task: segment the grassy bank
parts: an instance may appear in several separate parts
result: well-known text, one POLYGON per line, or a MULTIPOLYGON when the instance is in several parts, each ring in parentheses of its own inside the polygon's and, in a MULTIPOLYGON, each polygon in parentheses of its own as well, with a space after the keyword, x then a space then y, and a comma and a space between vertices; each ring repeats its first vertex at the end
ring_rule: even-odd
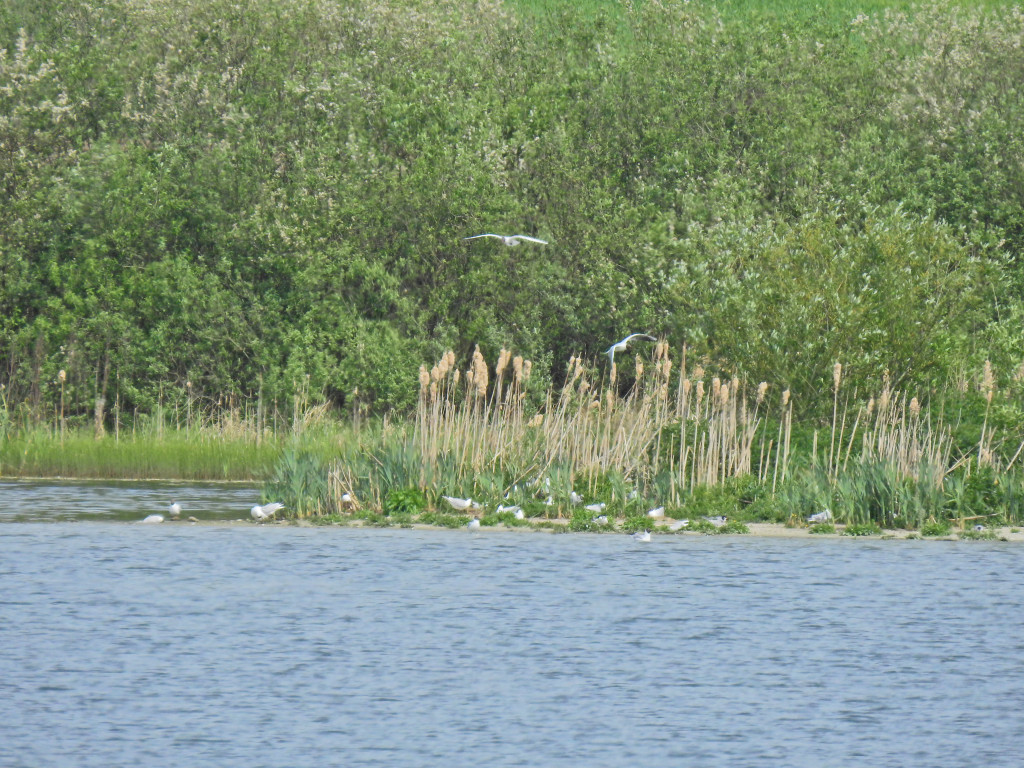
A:
POLYGON ((917 394, 899 389, 886 377, 868 392, 848 387, 843 365, 835 364, 829 385, 809 408, 790 389, 718 374, 659 340, 608 362, 570 358, 563 381, 532 397, 533 363, 504 349, 489 363, 479 349, 461 365, 452 351, 419 371, 417 408, 406 418, 365 421, 329 412, 324 403, 306 404, 272 427, 256 408, 238 407, 194 422, 179 409, 102 436, 55 421, 47 428, 19 426, 9 417, 0 442, 0 475, 13 476, 246 480, 264 482, 266 498, 285 502, 287 517, 334 520, 354 515, 385 524, 413 520, 466 522, 443 497, 474 498, 484 520, 517 524, 509 508, 519 508, 525 520, 564 521, 570 530, 599 530, 602 516, 618 521, 618 530, 637 530, 658 523, 647 514, 656 507, 675 520, 725 516, 738 523, 769 522, 802 525, 812 516, 828 512, 828 524, 923 531, 931 527, 1024 524, 1022 377, 1020 371, 999 372, 987 363, 949 388, 917 394))

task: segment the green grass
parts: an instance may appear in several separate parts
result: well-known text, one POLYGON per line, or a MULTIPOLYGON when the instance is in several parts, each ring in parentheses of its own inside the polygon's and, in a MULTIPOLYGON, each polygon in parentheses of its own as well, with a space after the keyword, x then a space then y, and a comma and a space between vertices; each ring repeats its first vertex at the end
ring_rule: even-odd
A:
POLYGON ((883 531, 877 524, 868 522, 870 523, 850 524, 843 530, 843 535, 856 537, 882 535, 883 531))
POLYGON ((90 430, 70 431, 62 438, 46 428, 15 432, 0 438, 0 476, 94 479, 150 479, 256 481, 270 480, 286 449, 295 448, 325 458, 332 458, 351 430, 339 427, 335 434, 321 433, 297 440, 290 436, 270 437, 258 441, 249 436, 238 437, 170 430, 115 436, 110 434, 95 440, 90 430))
POLYGON ((831 523, 820 523, 812 526, 808 530, 808 534, 832 534, 836 533, 835 525, 831 523))

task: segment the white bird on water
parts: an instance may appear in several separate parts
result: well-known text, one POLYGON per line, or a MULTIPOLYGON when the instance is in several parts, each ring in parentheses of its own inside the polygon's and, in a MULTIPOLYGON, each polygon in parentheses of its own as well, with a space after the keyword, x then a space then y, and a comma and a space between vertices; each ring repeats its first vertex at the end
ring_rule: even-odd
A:
POLYGON ((479 519, 475 517, 467 523, 466 526, 468 529, 473 530, 479 529, 481 524, 479 519))
POLYGON ((627 348, 627 344, 632 340, 636 338, 640 338, 650 341, 656 341, 655 337, 642 333, 635 333, 626 337, 620 341, 610 346, 605 352, 609 357, 611 364, 614 364, 614 355, 618 352, 625 352, 627 348))
POLYGON ((531 242, 541 244, 548 244, 548 242, 534 237, 523 235, 504 235, 489 233, 485 233, 479 235, 463 238, 464 241, 487 237, 496 238, 501 239, 505 245, 510 247, 518 245, 522 241, 531 242))
POLYGON ((173 519, 177 520, 180 516, 182 511, 182 507, 177 502, 173 502, 168 509, 169 516, 173 519))
POLYGON ((272 519, 277 511, 284 507, 283 503, 273 502, 262 506, 256 505, 251 508, 251 515, 254 520, 258 522, 262 522, 269 519, 272 519))
POLYGON ((651 542, 651 535, 649 531, 645 530, 646 531, 638 531, 632 534, 632 540, 639 542, 651 542))

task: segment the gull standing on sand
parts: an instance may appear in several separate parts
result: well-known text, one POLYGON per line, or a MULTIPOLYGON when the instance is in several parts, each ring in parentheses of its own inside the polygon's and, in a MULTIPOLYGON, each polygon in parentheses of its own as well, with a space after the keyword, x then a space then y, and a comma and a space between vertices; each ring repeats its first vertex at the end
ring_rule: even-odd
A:
POLYGON ((258 522, 262 522, 272 518, 278 510, 284 507, 283 503, 274 502, 262 506, 256 505, 251 508, 251 515, 254 520, 258 522))
POLYGON ((442 496, 454 510, 463 511, 470 509, 479 509, 479 504, 473 501, 471 498, 463 499, 447 496, 442 496))
POLYGON ((541 244, 548 244, 548 242, 534 237, 523 235, 504 235, 489 233, 485 233, 479 235, 463 238, 464 241, 488 237, 501 239, 505 245, 510 247, 518 245, 522 241, 531 242, 541 244))
POLYGON ((610 363, 614 365, 614 355, 618 352, 625 352, 628 344, 632 339, 639 338, 651 341, 656 341, 655 337, 642 333, 635 333, 626 337, 608 348, 605 353, 609 356, 610 363))
POLYGON ((177 502, 173 502, 168 508, 168 512, 171 519, 177 520, 180 516, 182 511, 182 507, 177 502))

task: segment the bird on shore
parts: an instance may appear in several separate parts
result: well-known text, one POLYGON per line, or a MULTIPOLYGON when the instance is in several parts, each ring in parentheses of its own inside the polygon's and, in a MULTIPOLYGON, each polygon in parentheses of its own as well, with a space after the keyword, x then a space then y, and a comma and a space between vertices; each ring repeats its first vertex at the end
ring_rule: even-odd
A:
POLYGON ((827 508, 822 511, 811 515, 807 518, 807 522, 812 523, 822 523, 830 521, 832 518, 831 510, 827 508))
POLYGON ((496 513, 499 514, 507 512, 510 512, 514 514, 522 511, 520 506, 516 505, 507 506, 505 505, 498 505, 496 508, 496 513))
POLYGON ((168 508, 168 512, 171 519, 177 520, 180 516, 182 511, 182 507, 177 502, 173 502, 168 508))
POLYGON ((284 507, 283 503, 273 502, 262 506, 256 505, 251 508, 251 515, 254 520, 258 522, 262 522, 269 519, 272 519, 277 511, 284 507))
POLYGON ((614 355, 618 352, 625 352, 627 348, 627 344, 635 338, 639 338, 650 341, 656 341, 655 337, 642 333, 634 333, 617 342, 609 347, 605 352, 609 357, 610 363, 614 365, 614 355))
POLYGON ((716 527, 721 527, 725 525, 727 521, 727 516, 712 516, 710 517, 705 517, 704 519, 711 523, 716 527))
POLYGON ((591 504, 584 507, 584 509, 597 513, 601 513, 607 504, 603 502, 591 504))
POLYGON ((471 498, 462 499, 448 496, 442 496, 453 509, 460 511, 464 511, 468 509, 479 509, 480 505, 472 500, 471 498))
POLYGON ((648 511, 647 516, 655 519, 659 519, 664 517, 664 506, 659 506, 648 511))
POLYGON ((608 525, 608 519, 606 515, 600 515, 592 518, 592 522, 598 525, 608 525))
POLYGON ((164 522, 164 516, 159 514, 151 514, 142 520, 141 523, 151 524, 156 523, 160 523, 164 522))
POLYGON ((684 520, 679 520, 670 524, 669 529, 671 531, 677 531, 689 526, 689 519, 682 519, 684 520))
POLYGON ((467 523, 466 526, 469 530, 474 530, 479 529, 481 524, 478 518, 475 517, 467 523))
POLYGON ((573 490, 570 494, 570 502, 574 505, 578 505, 583 501, 583 497, 577 493, 573 490))
POLYGON ((501 239, 506 246, 512 247, 518 245, 522 241, 548 245, 547 241, 533 237, 524 235, 504 235, 488 233, 463 238, 464 241, 488 237, 501 239))
POLYGON ((651 542, 651 535, 649 531, 645 530, 643 531, 638 531, 632 534, 632 539, 637 542, 651 542))

